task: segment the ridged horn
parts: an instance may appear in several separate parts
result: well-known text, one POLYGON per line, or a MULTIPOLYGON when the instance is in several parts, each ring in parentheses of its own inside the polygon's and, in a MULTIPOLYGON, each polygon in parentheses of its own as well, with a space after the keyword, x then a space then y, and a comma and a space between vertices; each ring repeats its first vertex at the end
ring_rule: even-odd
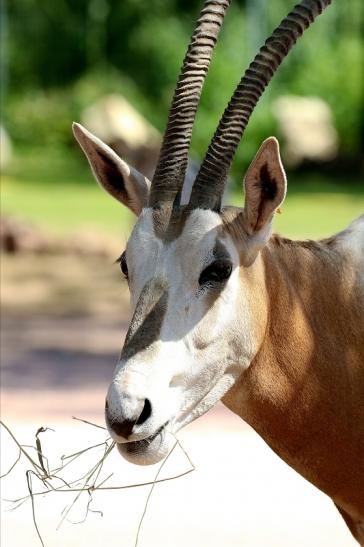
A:
POLYGON ((149 205, 153 207, 166 202, 172 202, 182 187, 184 181, 188 158, 188 154, 194 121, 200 98, 203 85, 209 66, 212 54, 226 11, 230 4, 231 0, 206 0, 197 22, 184 59, 171 104, 166 130, 164 134, 160 155, 152 183, 149 201, 149 205))
POLYGON ((304 0, 297 4, 266 41, 242 78, 231 99, 220 121, 201 166, 193 187, 189 204, 190 208, 201 208, 219 211, 229 169, 234 155, 253 111, 265 88, 270 81, 277 69, 296 41, 331 2, 331 0, 304 0))

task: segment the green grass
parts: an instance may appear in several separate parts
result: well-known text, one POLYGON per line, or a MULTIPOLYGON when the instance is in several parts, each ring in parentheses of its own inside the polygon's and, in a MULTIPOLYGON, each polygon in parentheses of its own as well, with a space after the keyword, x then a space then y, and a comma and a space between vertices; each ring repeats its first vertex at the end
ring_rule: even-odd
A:
POLYGON ((14 215, 20 218, 29 220, 41 228, 56 233, 67 233, 74 232, 81 228, 105 232, 109 231, 116 235, 129 231, 132 221, 132 216, 123 206, 109 197, 91 180, 89 185, 82 185, 76 182, 65 185, 61 183, 47 186, 41 183, 27 182, 11 177, 3 177, 2 194, 2 213, 14 215))
POLYGON ((117 236, 129 231, 133 221, 133 215, 124 207, 105 193, 96 182, 87 164, 86 159, 82 157, 78 160, 72 150, 67 154, 56 151, 43 152, 39 150, 22 153, 7 170, 2 179, 2 195, 1 206, 2 214, 9 214, 32 221, 36 225, 45 230, 56 233, 71 233, 81 229, 99 230, 117 236))
MULTIPOLYGON (((41 228, 49 232, 62 233, 71 233, 81 229, 97 230, 118 237, 127 234, 135 218, 127 209, 103 192, 95 182, 84 158, 73 151, 55 150, 40 150, 23 151, 19 153, 2 178, 2 213, 15 215, 21 218, 28 219, 41 228)), ((322 176, 309 176, 289 181, 287 198, 282 208, 282 215, 276 215, 274 229, 285 236, 300 238, 315 238, 328 236, 342 229, 355 218, 364 211, 364 185, 357 182, 336 181, 332 182, 322 176)), ((236 191, 231 199, 234 204, 241 206, 243 202, 243 195, 236 191)))
MULTIPOLYGON (((343 229, 352 221, 364 212, 364 184, 357 181, 332 181, 321 175, 309 175, 293 178, 288 176, 288 189, 286 198, 281 209, 281 214, 277 214, 274 221, 274 231, 291 238, 319 238, 331 235, 343 229)), ((235 193, 233 199, 234 205, 241 205, 243 198, 235 193)))
POLYGON ((288 197, 282 208, 282 214, 276 216, 274 228, 278 233, 294 238, 317 238, 326 237, 335 233, 343 229, 353 220, 364 212, 364 195, 359 199, 350 194, 338 193, 327 194, 323 193, 315 194, 295 194, 291 197, 288 197))

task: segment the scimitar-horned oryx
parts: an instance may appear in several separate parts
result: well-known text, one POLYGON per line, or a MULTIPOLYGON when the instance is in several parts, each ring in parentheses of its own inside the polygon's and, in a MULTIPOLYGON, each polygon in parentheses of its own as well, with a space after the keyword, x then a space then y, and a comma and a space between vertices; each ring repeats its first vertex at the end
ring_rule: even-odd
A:
POLYGON ((271 34, 242 78, 223 115, 193 185, 188 204, 181 199, 194 118, 215 42, 230 0, 206 0, 186 53, 174 95, 159 160, 152 182, 121 160, 112 150, 80 125, 74 124, 74 133, 102 187, 139 217, 119 262, 129 284, 133 315, 122 352, 106 397, 106 419, 110 433, 117 443, 120 453, 133 463, 150 464, 162 459, 170 449, 175 431, 202 415, 221 399, 225 405, 248 422, 287 463, 333 499, 355 537, 364 545, 364 215, 336 236, 320 241, 291 241, 271 234, 272 219, 285 198, 286 180, 275 137, 265 140, 245 175, 245 208, 221 207, 222 196, 232 158, 256 103, 276 70, 297 39, 331 0, 302 0, 271 34))

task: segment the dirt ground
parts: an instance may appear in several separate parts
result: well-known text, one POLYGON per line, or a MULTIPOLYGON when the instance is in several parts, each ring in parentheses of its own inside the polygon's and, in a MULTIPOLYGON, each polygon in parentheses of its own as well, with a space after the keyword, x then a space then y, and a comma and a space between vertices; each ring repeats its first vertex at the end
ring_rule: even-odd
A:
MULTIPOLYGON (((74 415, 102 425, 104 397, 127 329, 129 313, 126 285, 112 259, 91 257, 19 255, 2 257, 2 318, 1 325, 2 399, 2 418, 22 443, 34 443, 34 434, 39 426, 49 426, 56 430, 44 436, 47 454, 54 459, 95 442, 102 433, 71 419, 74 415)), ((348 547, 356 545, 330 500, 299 476, 274 455, 250 427, 219 405, 214 410, 181 432, 180 438, 197 469, 186 477, 156 486, 147 511, 138 543, 139 547, 221 546, 276 547, 348 547)), ((92 503, 93 510, 101 510, 104 514, 90 513, 85 523, 76 525, 68 521, 56 532, 57 522, 67 501, 62 493, 37 498, 37 520, 47 547, 63 546, 92 547, 107 545, 133 547, 149 488, 142 487, 97 494, 92 503)), ((32 547, 40 544, 35 532, 29 502, 13 512, 6 512, 9 503, 2 501, 1 545, 5 547, 32 547)), ((129 484, 153 479, 157 467, 142 468, 126 463, 116 452, 111 454, 104 474, 113 473, 112 484, 129 484)), ((2 481, 2 500, 20 496, 26 490, 24 462, 2 481)), ((1 431, 2 473, 8 470, 17 452, 15 446, 5 431, 1 431)), ((176 454, 163 472, 167 477, 189 467, 183 454, 176 454)), ((82 520, 87 502, 86 498, 72 516, 73 521, 82 520)), ((82 461, 78 473, 87 463, 82 461)))

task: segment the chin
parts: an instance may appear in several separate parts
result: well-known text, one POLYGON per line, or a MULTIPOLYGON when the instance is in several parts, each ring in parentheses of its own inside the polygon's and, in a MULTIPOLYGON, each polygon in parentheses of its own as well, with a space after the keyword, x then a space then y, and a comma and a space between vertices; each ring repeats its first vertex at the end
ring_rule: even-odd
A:
POLYGON ((165 458, 172 448, 172 435, 168 434, 164 428, 155 435, 142 440, 126 442, 127 443, 117 443, 117 447, 120 454, 129 462, 138 465, 149 465, 157 463, 165 458))

